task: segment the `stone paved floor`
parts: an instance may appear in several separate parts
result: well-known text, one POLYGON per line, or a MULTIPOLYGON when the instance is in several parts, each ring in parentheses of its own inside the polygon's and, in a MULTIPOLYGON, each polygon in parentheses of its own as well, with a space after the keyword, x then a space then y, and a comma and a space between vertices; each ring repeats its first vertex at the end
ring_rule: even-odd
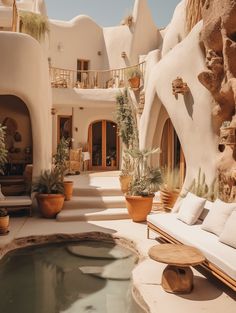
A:
POLYGON ((10 233, 6 236, 0 237, 0 247, 2 254, 5 247, 16 239, 32 236, 45 236, 55 234, 78 234, 90 232, 101 232, 128 239, 134 244, 140 255, 140 262, 133 272, 133 281, 137 296, 145 301, 152 313, 181 313, 186 312, 197 313, 201 312, 214 313, 236 313, 236 293, 225 287, 214 279, 210 281, 194 269, 194 278, 195 286, 193 291, 187 295, 175 295, 164 292, 160 284, 162 272, 165 266, 154 261, 148 258, 148 251, 150 247, 157 243, 154 239, 157 236, 152 232, 152 239, 147 239, 146 234, 146 227, 145 223, 135 223, 130 220, 75 222, 58 222, 55 220, 44 219, 39 216, 32 217, 19 217, 10 219, 10 233))

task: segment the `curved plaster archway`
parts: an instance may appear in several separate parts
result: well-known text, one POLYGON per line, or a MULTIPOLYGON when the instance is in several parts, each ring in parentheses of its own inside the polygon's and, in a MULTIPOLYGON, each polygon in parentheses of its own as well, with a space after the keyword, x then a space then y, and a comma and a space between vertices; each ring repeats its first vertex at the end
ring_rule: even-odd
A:
POLYGON ((50 84, 49 83, 48 65, 47 60, 39 43, 31 37, 25 34, 8 32, 0 32, 0 44, 1 48, 0 55, 0 66, 1 70, 0 81, 0 95, 13 95, 21 99, 27 106, 30 115, 32 128, 33 150, 33 157, 34 163, 33 172, 33 176, 38 176, 42 170, 47 169, 51 167, 52 144, 51 133, 52 135, 51 124, 51 109, 52 105, 50 84))
POLYGON ((188 187, 196 176, 200 167, 206 175, 207 180, 210 184, 216 176, 216 165, 219 154, 217 147, 217 137, 213 131, 211 114, 212 106, 212 98, 210 94, 199 82, 197 78, 198 74, 205 68, 205 62, 203 54, 199 44, 199 34, 203 24, 199 22, 187 37, 164 56, 160 62, 156 64, 151 73, 146 90, 146 97, 145 106, 140 125, 140 148, 150 148, 154 139, 156 125, 160 111, 161 105, 163 104, 170 117, 177 134, 181 143, 186 160, 186 177, 184 187, 188 187), (176 99, 172 93, 172 82, 178 76, 182 77, 184 81, 188 84, 190 91, 184 95, 179 95, 176 99))

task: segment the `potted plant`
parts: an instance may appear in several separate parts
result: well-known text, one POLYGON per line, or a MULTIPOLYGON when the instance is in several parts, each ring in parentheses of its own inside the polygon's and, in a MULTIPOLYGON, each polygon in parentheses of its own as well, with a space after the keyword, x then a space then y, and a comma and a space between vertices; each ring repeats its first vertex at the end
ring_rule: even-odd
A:
POLYGON ((0 208, 0 235, 6 235, 9 231, 8 232, 9 222, 9 218, 8 211, 4 208, 0 208))
POLYGON ((159 148, 151 150, 143 150, 135 149, 126 151, 131 157, 134 161, 134 172, 130 186, 128 194, 126 194, 126 203, 128 211, 130 216, 134 222, 141 222, 146 221, 146 217, 151 212, 154 195, 154 193, 158 190, 162 180, 161 172, 159 168, 149 167, 148 164, 148 160, 152 154, 161 152, 159 148))
MULTIPOLYGON (((122 92, 117 95, 116 100, 117 105, 116 112, 116 116, 118 128, 118 134, 123 144, 125 149, 133 148, 138 146, 138 132, 136 122, 132 108, 130 104, 128 94, 128 90, 126 89, 122 92)), ((133 164, 131 158, 126 152, 122 160, 121 174, 120 174, 119 178, 122 192, 126 193, 128 191, 128 187, 131 181, 133 169, 133 164)))
POLYGON ((69 148, 70 138, 66 139, 62 137, 57 147, 57 151, 55 155, 53 157, 54 168, 59 172, 61 180, 64 184, 64 188, 65 200, 70 200, 72 196, 73 192, 73 181, 64 181, 64 177, 68 169, 68 165, 67 164, 69 157, 69 148))
MULTIPOLYGON (((138 133, 136 121, 132 107, 129 100, 128 94, 128 90, 126 88, 124 91, 119 93, 116 98, 116 117, 118 129, 118 136, 120 137, 124 147, 124 149, 130 149, 138 146, 138 133)), ((122 160, 121 173, 119 177, 121 186, 121 189, 125 194, 128 190, 128 186, 131 181, 131 177, 133 170, 133 164, 131 158, 126 152, 122 160)))
POLYGON ((179 169, 176 168, 172 170, 168 168, 164 168, 162 171, 163 181, 163 183, 160 188, 160 197, 162 202, 163 208, 163 209, 168 211, 172 209, 180 193, 180 180, 179 169))
POLYGON ((126 75, 129 82, 131 88, 136 89, 138 89, 140 86, 140 81, 142 77, 142 73, 138 67, 131 67, 126 70, 126 75))
POLYGON ((55 169, 51 170, 47 170, 43 172, 33 184, 32 189, 33 192, 37 192, 36 197, 37 201, 43 217, 50 218, 54 218, 61 210, 63 206, 64 200, 64 188, 62 180, 61 182, 60 172, 55 169))

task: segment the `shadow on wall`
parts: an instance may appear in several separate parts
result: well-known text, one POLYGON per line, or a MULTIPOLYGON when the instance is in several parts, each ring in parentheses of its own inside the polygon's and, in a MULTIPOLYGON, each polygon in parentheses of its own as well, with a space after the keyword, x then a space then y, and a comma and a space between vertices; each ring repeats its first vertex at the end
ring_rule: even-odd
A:
POLYGON ((188 114, 191 118, 192 120, 193 118, 193 111, 194 99, 192 94, 190 90, 188 92, 184 94, 184 101, 188 114))

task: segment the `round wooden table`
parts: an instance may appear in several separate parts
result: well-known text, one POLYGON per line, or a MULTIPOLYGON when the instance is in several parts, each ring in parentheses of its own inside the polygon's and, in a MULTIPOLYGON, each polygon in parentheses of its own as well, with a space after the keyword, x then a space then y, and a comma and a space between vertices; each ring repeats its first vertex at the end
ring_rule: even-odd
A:
POLYGON ((188 293, 192 291, 193 285, 193 273, 190 267, 191 266, 199 265, 205 261, 204 255, 197 249, 193 247, 179 244, 159 244, 150 248, 149 253, 150 258, 154 260, 168 265, 163 272, 162 279, 162 286, 165 291, 172 293, 188 293))

